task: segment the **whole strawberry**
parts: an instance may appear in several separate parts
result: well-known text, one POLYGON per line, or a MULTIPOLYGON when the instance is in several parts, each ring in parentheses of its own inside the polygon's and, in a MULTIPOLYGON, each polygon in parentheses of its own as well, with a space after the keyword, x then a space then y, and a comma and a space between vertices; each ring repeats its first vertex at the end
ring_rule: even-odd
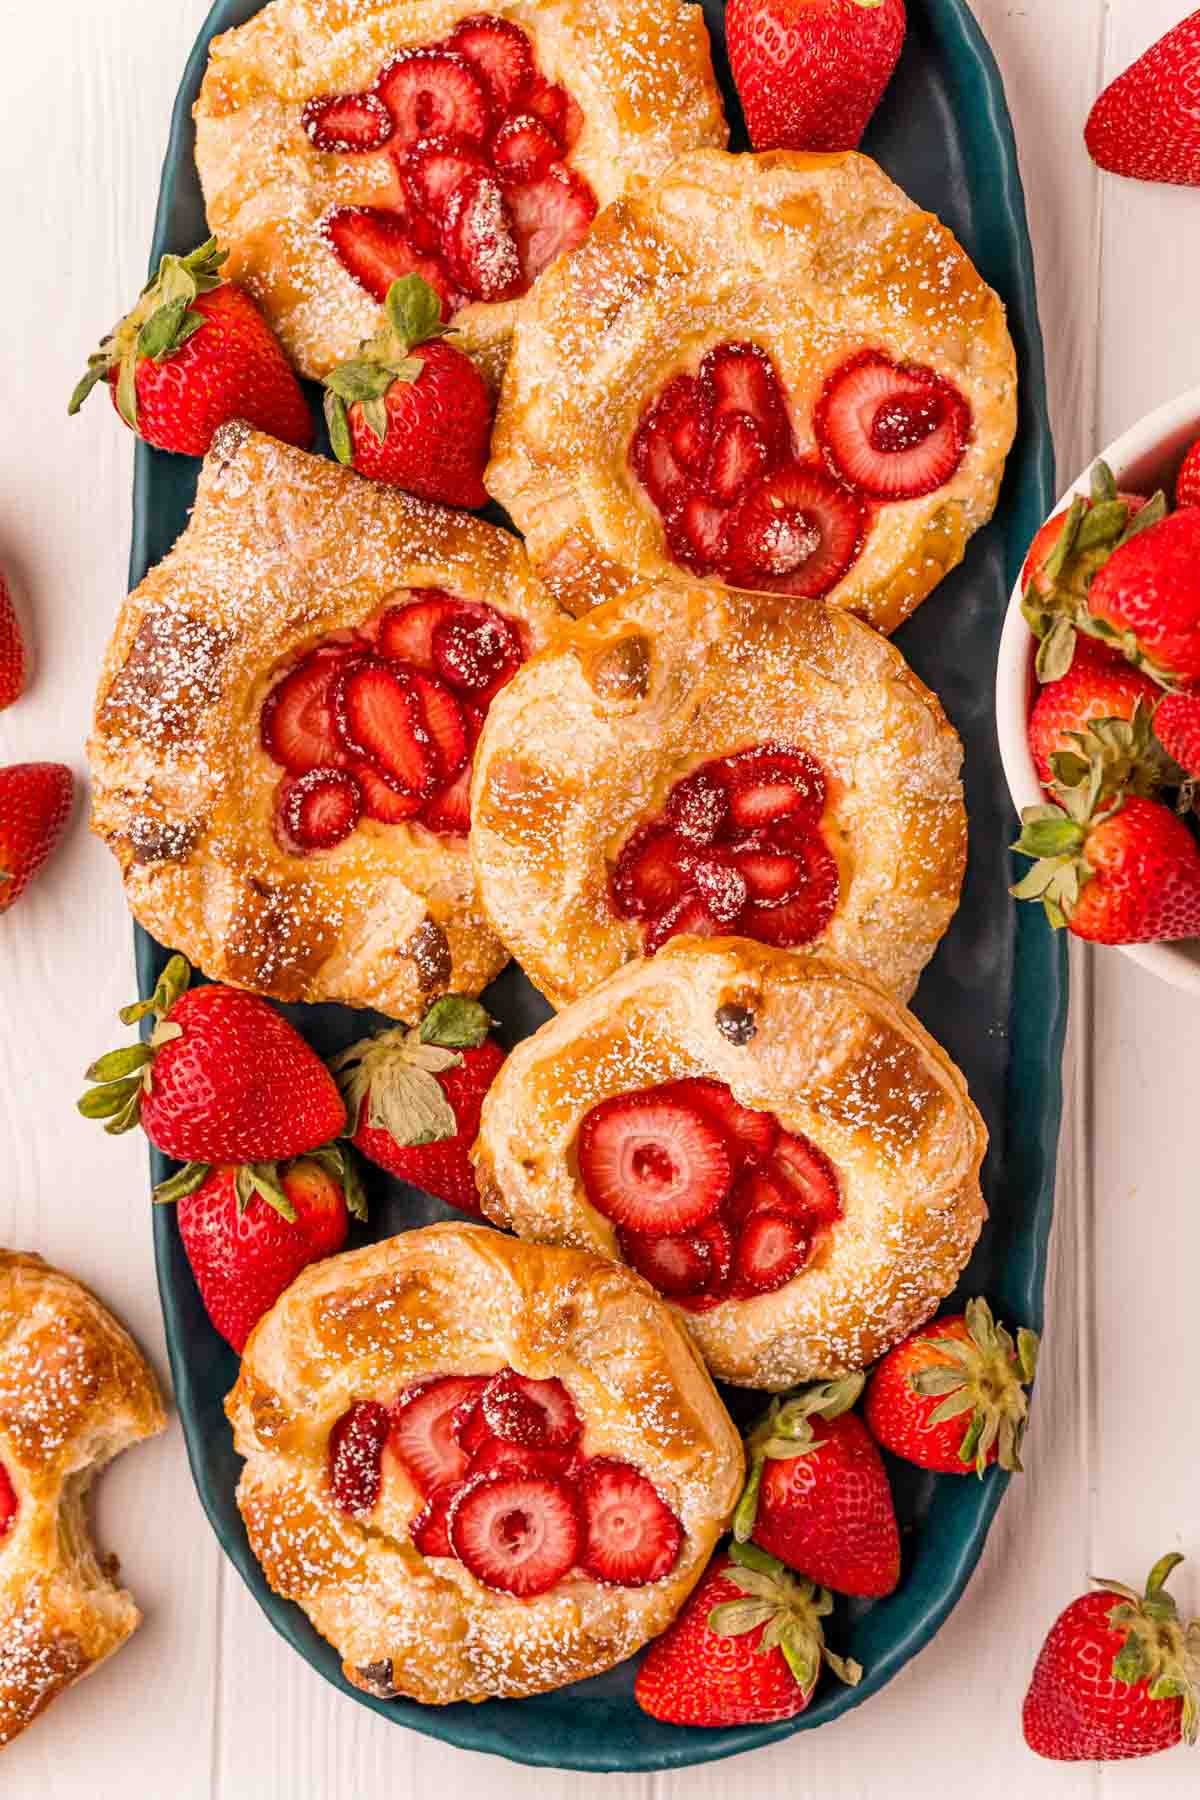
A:
POLYGON ((26 659, 23 641, 8 585, 0 570, 0 711, 12 704, 23 692, 26 676, 26 659))
POLYGON ((205 456, 217 427, 238 418, 277 438, 306 449, 313 439, 312 419, 302 391, 268 325, 249 296, 219 273, 229 253, 219 250, 214 237, 185 257, 166 255, 134 307, 89 359, 88 370, 72 394, 68 410, 74 416, 99 380, 108 381, 117 413, 139 436, 159 449, 197 456, 205 456))
POLYGON ((1013 848, 1036 861, 1025 877, 1010 890, 1017 899, 1040 900, 1052 925, 1094 943, 1123 944, 1190 938, 1200 935, 1200 849, 1185 823, 1164 803, 1135 795, 1110 797, 1102 789, 1103 772, 1097 763, 1091 780, 1069 789, 1057 788, 1063 801, 1024 809, 1021 835, 1013 848))
POLYGON ((1156 757, 1151 722, 1162 691, 1149 677, 1091 638, 1079 636, 1067 673, 1042 685, 1029 719, 1028 739, 1041 782, 1048 788, 1058 775, 1072 783, 1086 774, 1093 756, 1104 762, 1108 782, 1150 793, 1161 783, 1164 771, 1161 757, 1156 757))
POLYGON ((1103 168, 1120 175, 1148 181, 1200 186, 1200 132, 1197 128, 1196 95, 1200 85, 1200 14, 1198 10, 1171 29, 1102 92, 1092 109, 1085 128, 1085 138, 1090 155, 1103 168))
POLYGON ((1154 714, 1154 732, 1163 750, 1192 780, 1200 779, 1200 692, 1176 692, 1163 695, 1154 714))
POLYGON ((156 1023, 148 1040, 104 1055, 86 1073, 97 1084, 77 1103, 85 1117, 105 1120, 108 1133, 119 1134, 140 1123, 151 1141, 167 1155, 191 1164, 267 1163, 302 1155, 340 1135, 347 1119, 338 1088, 322 1061, 293 1027, 268 1002, 240 990, 214 984, 189 991, 190 968, 178 954, 169 960, 150 999, 123 1008, 119 1016, 128 1025, 152 1015, 156 1023))
POLYGON ((1200 1618, 1184 1623, 1164 1584, 1183 1557, 1173 1553, 1163 1557, 1152 1569, 1143 1596, 1117 1582, 1105 1581, 1070 1604, 1052 1626, 1037 1662, 1023 1708, 1024 1735, 1030 1748, 1040 1755, 1054 1760, 1110 1761, 1151 1755, 1184 1741, 1194 1744, 1200 1731, 1200 1618))
POLYGON ((943 1316, 899 1344, 883 1358, 870 1379, 864 1409, 867 1424, 876 1441, 894 1454, 929 1470, 965 1475, 973 1468, 980 1477, 993 1462, 1010 1471, 1021 1470, 1020 1451, 1027 1423, 1026 1387, 1033 1381, 1038 1351, 1038 1335, 1022 1327, 1015 1339, 1003 1326, 997 1324, 985 1299, 969 1301, 964 1314, 943 1316))
POLYGON ((1176 479, 1175 494, 1177 508, 1200 506, 1200 438, 1190 446, 1185 456, 1176 479))
POLYGON ((476 509, 489 500, 481 478, 489 455, 493 403, 481 372, 465 353, 445 342, 441 298, 419 275, 407 275, 392 283, 384 303, 385 323, 378 335, 362 344, 357 357, 336 367, 326 379, 325 412, 334 456, 369 478, 396 485, 429 500, 476 509))
POLYGON ((1092 579, 1086 596, 1090 628, 1105 641, 1113 643, 1164 685, 1192 686, 1200 683, 1200 532, 1200 509, 1184 508, 1141 530, 1118 546, 1092 579))
POLYGON ((348 1152, 335 1145, 276 1168, 268 1164, 214 1167, 206 1172, 188 1172, 156 1190, 158 1201, 176 1200, 180 1234, 208 1315, 217 1329, 240 1355, 253 1327, 307 1264, 339 1251, 346 1241, 350 1214, 366 1217, 365 1202, 348 1152))
POLYGON ((828 152, 856 148, 897 63, 906 34, 905 0, 730 0, 726 10, 726 32, 731 68, 753 147, 758 151, 779 148, 828 152))
POLYGON ((70 769, 56 763, 26 763, 0 769, 0 914, 19 897, 61 838, 70 816, 74 784, 70 769))
POLYGON ((747 1440, 751 1472, 732 1524, 736 1542, 750 1541, 815 1582, 844 1594, 876 1597, 893 1592, 901 1576, 899 1535, 890 1488, 879 1452, 861 1420, 850 1410, 863 1390, 864 1376, 857 1374, 811 1387, 789 1398, 774 1400, 747 1440))
POLYGON ((791 1575, 780 1562, 753 1545, 736 1545, 715 1557, 681 1613, 665 1633, 651 1644, 635 1680, 635 1699, 645 1713, 669 1723, 706 1727, 767 1723, 796 1716, 809 1706, 823 1662, 851 1686, 861 1680, 861 1667, 828 1651, 820 1621, 832 1611, 832 1596, 805 1579, 791 1575))
POLYGON ((417 1029, 398 1027, 352 1045, 332 1062, 346 1101, 349 1139, 364 1156, 399 1177, 469 1214, 480 1214, 479 1195, 469 1154, 478 1134, 481 1105, 505 1057, 502 1048, 488 1035, 491 1021, 479 1002, 448 994, 435 1002, 417 1029))

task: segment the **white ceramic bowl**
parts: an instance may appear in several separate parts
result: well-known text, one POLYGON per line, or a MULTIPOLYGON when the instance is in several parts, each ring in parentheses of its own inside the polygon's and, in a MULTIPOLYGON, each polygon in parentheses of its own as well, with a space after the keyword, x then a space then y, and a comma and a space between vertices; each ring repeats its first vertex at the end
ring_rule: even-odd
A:
MULTIPOLYGON (((1011 597, 1000 646, 996 688, 996 715, 1000 750, 1008 786, 1018 812, 1044 799, 1028 743, 1027 722, 1035 683, 1034 666, 1036 643, 1020 611, 1021 583, 1019 579, 1011 597)), ((1200 387, 1196 387, 1150 413, 1100 454, 1112 469, 1119 488, 1150 494, 1161 485, 1171 497, 1176 472, 1188 447, 1200 434, 1200 387)), ((1122 954, 1171 984, 1200 994, 1200 939, 1122 947, 1122 954)), ((1076 493, 1089 493, 1090 463, 1063 497, 1055 511, 1062 511, 1076 493)))

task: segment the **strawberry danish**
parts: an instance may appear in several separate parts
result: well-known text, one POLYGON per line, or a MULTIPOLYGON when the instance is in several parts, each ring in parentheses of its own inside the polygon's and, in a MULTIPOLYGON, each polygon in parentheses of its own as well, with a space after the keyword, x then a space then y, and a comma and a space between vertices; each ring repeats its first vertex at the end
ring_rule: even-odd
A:
POLYGON ((959 1070, 910 1014, 862 974, 822 952, 795 953, 730 937, 705 944, 682 942, 616 975, 517 1045, 485 1100, 474 1157, 484 1212, 525 1239, 578 1245, 631 1264, 677 1309, 717 1378, 771 1390, 861 1369, 925 1321, 958 1280, 986 1216, 978 1177, 988 1137, 959 1070))
POLYGON ((494 698, 548 634, 557 612, 532 575, 517 539, 463 513, 433 506, 236 424, 221 428, 204 466, 190 523, 173 550, 128 599, 119 618, 101 680, 90 754, 94 788, 93 825, 121 861, 130 908, 145 927, 214 978, 285 1000, 337 1000, 416 1020, 442 991, 478 992, 508 958, 480 914, 467 852, 470 783, 476 741, 494 698))
POLYGON ((680 158, 656 184, 638 183, 599 217, 588 240, 547 274, 521 317, 501 398, 486 484, 524 532, 532 561, 561 602, 578 614, 641 578, 672 568, 735 586, 829 600, 890 633, 962 558, 969 537, 991 517, 1016 423, 1016 363, 1002 307, 944 225, 912 203, 866 156, 784 152, 734 156, 703 148, 680 158))
POLYGON ((957 908, 966 851, 966 820, 960 783, 961 745, 934 696, 915 678, 896 649, 854 618, 817 602, 719 589, 693 580, 650 583, 560 629, 551 646, 522 669, 493 706, 476 756, 470 848, 485 913, 530 978, 556 1006, 584 993, 633 957, 653 954, 673 937, 739 934, 782 949, 817 943, 861 964, 905 1000, 957 908))
POLYGON ((618 197, 630 176, 655 176, 685 149, 726 143, 727 132, 701 9, 682 0, 555 0, 494 0, 376 0, 360 5, 273 0, 245 24, 216 38, 195 110, 197 162, 212 230, 231 251, 226 273, 252 293, 302 374, 321 377, 378 328, 380 305, 393 279, 416 272, 436 289, 464 344, 498 376, 524 297, 545 267, 584 238, 598 209, 618 197))
POLYGON ((406 1696, 431 1704, 536 1694, 598 1673, 629 1656, 669 1624, 700 1575, 733 1510, 745 1469, 741 1442, 685 1330, 630 1269, 581 1250, 530 1245, 483 1227, 453 1224, 417 1230, 310 1267, 253 1330, 227 1409, 245 1466, 237 1496, 251 1544, 273 1589, 298 1603, 342 1657, 346 1679, 379 1698, 406 1696))

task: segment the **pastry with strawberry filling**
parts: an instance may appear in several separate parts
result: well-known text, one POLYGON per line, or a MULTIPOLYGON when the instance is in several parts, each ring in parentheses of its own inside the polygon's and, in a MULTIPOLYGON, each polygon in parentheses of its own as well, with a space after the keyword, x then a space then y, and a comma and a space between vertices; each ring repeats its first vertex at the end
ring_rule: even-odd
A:
POLYGON ((121 861, 130 908, 151 933, 214 978, 283 1000, 340 1000, 416 1021, 443 992, 478 993, 508 958, 480 915, 466 848, 475 747, 489 709, 521 664, 545 642, 557 615, 512 535, 457 512, 421 501, 237 424, 222 428, 204 465, 191 521, 175 547, 125 602, 105 662, 90 749, 95 827, 121 861))
POLYGON ((378 1697, 405 1695, 430 1704, 540 1693, 604 1671, 666 1629, 695 1585, 732 1515, 745 1470, 741 1441, 681 1324, 628 1268, 580 1249, 539 1247, 472 1224, 427 1227, 314 1265, 300 1276, 252 1332, 227 1409, 245 1465, 237 1497, 253 1550, 274 1590, 299 1603, 341 1656, 347 1680, 378 1697))
POLYGON ((978 1179, 987 1135, 958 1069, 908 1012, 872 982, 823 952, 790 952, 736 937, 714 942, 681 941, 615 975, 515 1047, 484 1100, 474 1159, 484 1214, 528 1240, 585 1245, 633 1266, 684 1321, 715 1377, 741 1385, 777 1390, 862 1369, 923 1322, 957 1282, 986 1216, 978 1179))
POLYGON ((525 534, 534 564, 562 603, 579 614, 631 582, 679 570, 738 587, 832 601, 890 633, 963 557, 970 536, 991 517, 1016 424, 1016 367, 1002 307, 945 226, 915 205, 866 156, 785 151, 733 156, 708 148, 681 157, 665 175, 600 213, 587 242, 547 273, 526 305, 500 402, 486 484, 525 534))
POLYGON ((497 380, 525 297, 544 269, 584 240, 599 208, 617 199, 631 177, 654 177, 687 149, 725 143, 728 136, 701 8, 681 0, 610 0, 600 9, 583 0, 543 7, 383 0, 364 8, 315 7, 300 0, 272 0, 249 21, 215 40, 195 111, 197 163, 212 229, 230 251, 229 273, 257 299, 300 372, 320 378, 377 330, 386 290, 400 276, 418 275, 436 290, 469 351, 480 354, 497 380))
POLYGON ((885 640, 848 615, 814 600, 747 594, 692 580, 645 584, 561 630, 496 698, 477 752, 470 848, 485 912, 535 985, 557 1006, 586 992, 629 960, 654 954, 674 938, 738 935, 787 950, 817 943, 859 963, 905 1000, 956 910, 967 844, 960 780, 961 745, 935 699, 885 640))

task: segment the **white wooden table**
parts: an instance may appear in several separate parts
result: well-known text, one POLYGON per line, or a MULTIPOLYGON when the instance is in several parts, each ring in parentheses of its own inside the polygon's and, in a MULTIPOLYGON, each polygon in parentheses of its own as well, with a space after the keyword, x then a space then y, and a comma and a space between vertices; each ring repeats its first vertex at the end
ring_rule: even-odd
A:
MULTIPOLYGON (((1111 953, 1075 956, 1065 1122, 1045 1350, 1027 1478, 1014 1484, 968 1593, 933 1645, 878 1698, 833 1726, 741 1760, 661 1777, 608 1777, 607 1796, 705 1799, 753 1779, 763 1800, 908 1800, 967 1787, 976 1800, 1005 1795, 1183 1800, 1199 1791, 1200 1752, 1107 1767, 1045 1765, 1024 1750, 1019 1703, 1044 1630, 1091 1570, 1135 1580, 1169 1547, 1195 1558, 1179 1589, 1200 1604, 1200 1502, 1195 1431, 1200 1204, 1192 1132, 1199 1108, 1195 1006, 1111 953)), ((26 701, 0 716, 0 764, 44 756, 81 767, 95 673, 126 578, 132 443, 101 400, 69 424, 64 404, 88 351, 141 285, 171 99, 208 0, 43 0, 7 10, 0 88, 0 229, 7 252, 0 280, 0 552, 37 646, 37 680, 26 701)), ((500 1800, 597 1795, 602 1780, 487 1762, 390 1726, 330 1689, 274 1634, 217 1548, 193 1492, 177 1422, 162 1439, 127 1456, 104 1479, 96 1508, 102 1541, 117 1551, 147 1620, 128 1648, 2 1755, 0 1793, 7 1800, 386 1800, 484 1791, 500 1800)), ((1079 134, 1096 87, 1188 10, 1183 0, 974 0, 1005 74, 1018 134, 1036 251, 1060 473, 1064 480, 1117 431, 1197 378, 1194 283, 1200 278, 1200 193, 1121 183, 1093 171, 1079 134)), ((115 1011, 133 992, 129 923, 109 855, 86 833, 81 811, 55 864, 0 925, 0 1244, 37 1250, 97 1286, 165 1370, 141 1136, 108 1141, 73 1112, 84 1064, 114 1039, 115 1011)))

